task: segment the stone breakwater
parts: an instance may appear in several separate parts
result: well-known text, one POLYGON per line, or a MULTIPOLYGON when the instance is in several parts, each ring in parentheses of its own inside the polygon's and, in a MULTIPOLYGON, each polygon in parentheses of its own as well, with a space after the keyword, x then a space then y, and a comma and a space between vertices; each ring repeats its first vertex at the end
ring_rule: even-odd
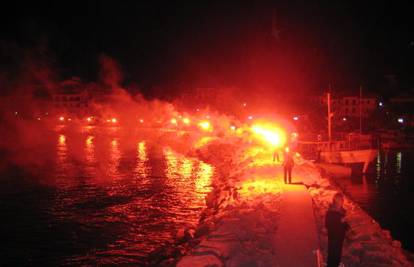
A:
POLYGON ((225 143, 221 140, 220 142, 214 142, 200 149, 196 149, 186 153, 190 156, 195 157, 213 166, 215 171, 214 179, 211 184, 212 190, 206 197, 206 207, 201 214, 198 225, 189 225, 177 232, 175 240, 170 244, 152 253, 147 263, 148 266, 175 266, 183 256, 188 255, 193 251, 200 254, 196 261, 201 262, 206 266, 216 258, 219 263, 221 257, 226 257, 224 253, 218 252, 218 248, 210 253, 197 251, 194 249, 200 246, 205 248, 210 247, 205 244, 207 238, 214 230, 218 228, 225 214, 238 214, 242 210, 234 209, 233 204, 238 201, 239 195, 235 186, 237 178, 248 163, 248 159, 243 159, 243 151, 233 142, 229 142, 225 143))
MULTIPOLYGON (((375 266, 379 267, 392 266, 414 266, 407 257, 399 241, 393 239, 389 231, 382 229, 380 225, 354 202, 345 196, 345 202, 344 206, 347 211, 346 220, 351 228, 344 243, 342 261, 347 266, 375 266)), ((327 233, 324 224, 325 215, 334 194, 341 191, 339 187, 335 186, 329 178, 321 175, 319 170, 312 164, 308 162, 304 162, 301 167, 303 174, 314 179, 305 179, 308 190, 313 200, 314 206, 314 212, 317 224, 321 250, 326 260, 327 244, 327 233)))
POLYGON ((214 189, 206 199, 207 207, 201 219, 198 231, 204 233, 194 238, 198 238, 197 245, 176 264, 180 267, 215 266, 277 266, 277 261, 273 248, 273 236, 277 229, 278 214, 281 190, 274 190, 268 193, 264 192, 258 195, 254 195, 239 193, 244 190, 251 193, 255 190, 267 190, 263 188, 255 188, 251 185, 244 189, 241 185, 242 180, 249 168, 250 158, 246 157, 242 149, 226 145, 216 144, 203 151, 198 151, 199 158, 214 165, 221 172, 213 185, 214 189))

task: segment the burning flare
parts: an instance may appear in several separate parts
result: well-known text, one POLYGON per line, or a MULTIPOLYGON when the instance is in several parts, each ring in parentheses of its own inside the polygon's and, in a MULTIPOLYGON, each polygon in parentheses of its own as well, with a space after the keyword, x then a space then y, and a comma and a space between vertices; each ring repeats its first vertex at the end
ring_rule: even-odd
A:
POLYGON ((278 148, 283 147, 286 141, 286 135, 284 131, 280 128, 279 127, 267 124, 254 124, 251 129, 255 137, 259 139, 263 142, 269 145, 273 148, 278 148))

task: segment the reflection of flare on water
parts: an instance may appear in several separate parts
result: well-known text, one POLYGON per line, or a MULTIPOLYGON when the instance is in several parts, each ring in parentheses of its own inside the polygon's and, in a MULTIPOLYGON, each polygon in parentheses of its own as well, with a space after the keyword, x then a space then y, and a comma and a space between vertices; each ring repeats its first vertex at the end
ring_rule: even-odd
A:
POLYGON ((66 141, 66 137, 62 134, 60 135, 59 136, 59 140, 58 138, 59 144, 60 145, 65 145, 66 141))
POLYGON ((213 167, 210 165, 203 162, 200 162, 198 171, 196 175, 195 185, 196 187, 196 192, 201 193, 205 193, 209 191, 207 187, 211 185, 211 181, 214 171, 213 167))
POLYGON ((187 179, 191 178, 192 174, 193 160, 192 160, 188 158, 183 158, 181 164, 180 168, 179 168, 178 172, 183 178, 187 179))
POLYGON ((120 163, 121 155, 121 153, 119 147, 119 143, 117 139, 113 139, 111 142, 110 156, 109 169, 109 175, 114 178, 117 178, 119 173, 118 171, 120 163))
POLYGON ((164 151, 164 155, 166 160, 167 169, 166 167, 166 174, 168 178, 172 178, 176 176, 178 172, 178 163, 177 154, 173 152, 170 148, 166 148, 162 151, 164 151))
POLYGON ((147 152, 146 143, 145 141, 142 141, 138 143, 137 148, 137 160, 135 170, 135 172, 138 176, 147 178, 149 175, 149 168, 147 164, 148 158, 147 152))
POLYGON ((65 162, 67 159, 67 148, 66 139, 65 135, 61 134, 58 138, 57 151, 57 158, 58 162, 65 162))
POLYGON ((189 158, 185 156, 175 152, 169 148, 165 148, 164 151, 167 166, 166 171, 166 175, 169 179, 172 185, 180 187, 183 186, 194 185, 195 188, 193 196, 185 196, 188 197, 196 197, 204 200, 206 194, 210 189, 207 187, 211 184, 211 180, 214 172, 214 168, 210 165, 194 158, 189 158))
POLYGON ((86 144, 85 149, 85 154, 86 162, 90 164, 91 164, 95 163, 96 159, 95 158, 95 148, 93 142, 94 137, 92 136, 88 136, 85 143, 86 144))

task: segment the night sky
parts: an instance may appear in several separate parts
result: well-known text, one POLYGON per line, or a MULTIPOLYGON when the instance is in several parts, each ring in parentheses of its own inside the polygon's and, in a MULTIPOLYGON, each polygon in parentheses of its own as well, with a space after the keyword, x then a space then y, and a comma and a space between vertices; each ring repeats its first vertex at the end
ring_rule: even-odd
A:
POLYGON ((87 81, 96 80, 99 68, 99 56, 105 54, 118 61, 125 76, 125 84, 135 82, 146 92, 157 86, 172 87, 183 86, 190 87, 229 86, 234 85, 243 88, 294 88, 293 92, 318 90, 330 83, 341 90, 353 90, 362 85, 375 92, 394 89, 405 91, 413 87, 414 53, 414 24, 409 6, 391 1, 378 1, 371 3, 344 1, 282 1, 250 3, 246 1, 181 1, 177 2, 169 1, 118 1, 33 1, 30 5, 23 1, 16 1, 14 5, 1 8, 0 71, 10 74, 16 69, 23 52, 41 46, 61 79, 78 76, 87 81), (390 74, 395 75, 393 86, 384 76, 390 74))

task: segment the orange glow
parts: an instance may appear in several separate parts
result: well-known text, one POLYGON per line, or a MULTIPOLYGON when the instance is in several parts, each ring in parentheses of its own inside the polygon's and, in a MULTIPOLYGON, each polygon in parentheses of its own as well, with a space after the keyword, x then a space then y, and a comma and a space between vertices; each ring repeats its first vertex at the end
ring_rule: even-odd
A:
POLYGON ((188 118, 183 118, 182 120, 184 124, 188 124, 186 125, 190 124, 190 119, 188 118))
POLYGON ((88 136, 86 140, 86 142, 87 146, 88 146, 92 145, 93 137, 94 136, 88 136))
POLYGON ((200 121, 198 125, 201 129, 206 131, 211 130, 211 125, 209 121, 200 121))
POLYGON ((71 121, 73 119, 69 118, 68 117, 68 121, 71 121))
POLYGON ((269 145, 273 148, 279 148, 283 146, 285 144, 286 140, 286 135, 284 131, 280 128, 275 126, 270 125, 266 125, 256 124, 252 126, 252 133, 253 131, 255 137, 259 138, 262 141, 269 145))
POLYGON ((230 128, 233 132, 234 131, 236 130, 236 126, 232 125, 231 124, 230 128))
POLYGON ((217 138, 209 136, 206 136, 201 138, 194 144, 195 149, 196 148, 200 148, 204 146, 217 139, 217 138))
POLYGON ((177 125, 177 120, 174 118, 173 118, 170 120, 171 124, 177 125))
POLYGON ((88 117, 87 120, 89 122, 91 122, 93 118, 94 117, 88 117))
POLYGON ((59 135, 59 143, 60 145, 64 145, 66 142, 66 137, 63 135, 59 135))
POLYGON ((144 120, 142 119, 139 120, 140 123, 144 123, 144 120))
POLYGON ((112 118, 111 121, 113 123, 117 123, 117 119, 116 118, 112 118))
MULTIPOLYGON (((214 168, 210 165, 206 163, 200 161, 199 166, 199 170, 198 170, 195 182, 196 192, 200 193, 207 192, 208 190, 209 185, 211 184, 211 180, 213 176, 214 172, 214 168)), ((203 198, 203 195, 197 193, 198 197, 203 198)))
POLYGON ((62 116, 60 117, 59 118, 60 121, 64 121, 66 119, 62 116))
POLYGON ((275 178, 260 178, 256 179, 253 179, 245 181, 242 183, 242 187, 240 191, 239 190, 241 197, 253 197, 258 195, 267 194, 276 194, 281 193, 282 189, 282 188, 280 183, 275 181, 275 178))

